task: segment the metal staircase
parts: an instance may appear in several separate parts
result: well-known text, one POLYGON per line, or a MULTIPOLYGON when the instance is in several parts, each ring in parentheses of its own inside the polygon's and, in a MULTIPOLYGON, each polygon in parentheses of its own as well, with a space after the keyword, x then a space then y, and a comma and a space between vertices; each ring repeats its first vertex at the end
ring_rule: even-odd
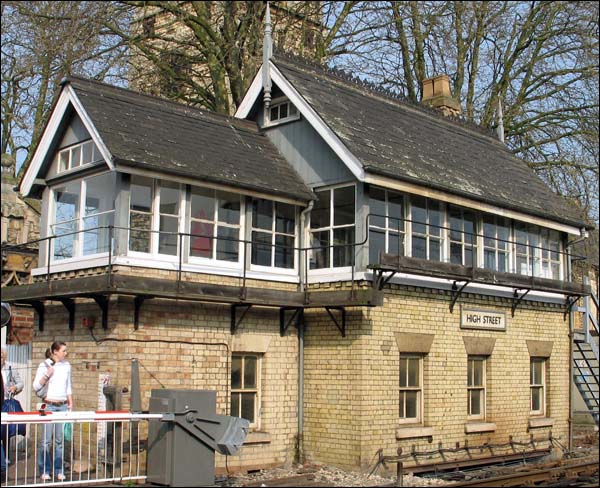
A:
POLYGON ((599 424, 599 407, 600 403, 599 388, 599 353, 598 340, 599 336, 598 317, 599 304, 597 296, 593 293, 583 298, 583 306, 577 309, 583 314, 583 329, 575 329, 573 356, 573 380, 596 424, 599 424))

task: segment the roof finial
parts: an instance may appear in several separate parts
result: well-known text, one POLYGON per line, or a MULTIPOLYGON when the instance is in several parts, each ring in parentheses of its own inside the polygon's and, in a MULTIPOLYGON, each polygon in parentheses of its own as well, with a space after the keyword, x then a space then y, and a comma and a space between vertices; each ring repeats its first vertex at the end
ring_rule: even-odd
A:
POLYGON ((498 97, 497 126, 497 135, 499 139, 503 144, 504 142, 504 134, 503 117, 502 106, 501 102, 500 97, 498 97))
POLYGON ((263 66, 262 70, 263 88, 264 93, 263 98, 266 107, 269 108, 271 101, 271 89, 272 85, 270 76, 269 61, 272 55, 273 48, 272 43, 272 30, 269 1, 266 2, 265 29, 263 44, 263 66))

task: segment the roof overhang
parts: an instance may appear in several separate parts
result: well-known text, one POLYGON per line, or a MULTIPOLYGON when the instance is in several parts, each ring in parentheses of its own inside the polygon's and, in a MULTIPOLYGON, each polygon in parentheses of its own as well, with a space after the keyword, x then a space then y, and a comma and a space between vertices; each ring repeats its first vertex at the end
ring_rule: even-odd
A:
POLYGON ((69 84, 65 84, 53 108, 47 123, 43 131, 30 163, 21 180, 20 189, 22 195, 26 197, 30 194, 47 159, 56 137, 59 128, 70 107, 72 107, 80 118, 86 129, 90 135, 110 169, 113 170, 112 157, 111 153, 103 142, 91 119, 85 110, 74 89, 69 84))

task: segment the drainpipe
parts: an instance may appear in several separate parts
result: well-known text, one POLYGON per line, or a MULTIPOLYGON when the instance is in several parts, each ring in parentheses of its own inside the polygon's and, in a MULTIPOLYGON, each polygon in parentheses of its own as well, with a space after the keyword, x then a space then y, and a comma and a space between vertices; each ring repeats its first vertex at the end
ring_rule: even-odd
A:
MULTIPOLYGON (((304 462, 303 435, 303 386, 304 364, 304 311, 299 312, 297 325, 298 337, 298 419, 297 445, 298 463, 304 462)), ((312 199, 301 213, 300 218, 300 249, 304 248, 306 231, 305 227, 306 217, 311 211, 314 205, 314 201, 312 199)), ((300 269, 299 270, 300 290, 304 292, 306 288, 307 276, 304 276, 305 264, 307 256, 305 252, 300 251, 299 262, 300 269)))

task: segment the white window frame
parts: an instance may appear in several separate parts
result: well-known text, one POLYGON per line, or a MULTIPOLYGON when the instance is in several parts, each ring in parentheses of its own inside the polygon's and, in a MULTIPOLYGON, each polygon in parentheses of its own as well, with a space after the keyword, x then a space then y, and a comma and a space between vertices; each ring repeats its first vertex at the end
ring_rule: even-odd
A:
MULTIPOLYGON (((370 233, 371 231, 383 233, 385 237, 384 248, 384 252, 391 254, 395 254, 396 249, 390 249, 390 234, 397 235, 402 247, 402 255, 406 255, 406 250, 407 234, 406 229, 407 225, 406 218, 406 212, 408 207, 406 194, 397 191, 379 187, 370 187, 369 193, 374 189, 385 192, 385 216, 378 216, 370 215, 368 230, 369 234, 369 245, 371 245, 370 233), (393 228, 396 217, 389 217, 389 195, 390 191, 402 198, 402 211, 401 222, 402 230, 398 230, 393 228), (372 220, 377 218, 382 218, 385 222, 384 227, 372 224, 372 220)), ((369 194, 369 215, 373 213, 370 205, 371 197, 369 194)))
POLYGON ((87 140, 76 143, 57 151, 56 162, 57 174, 65 173, 74 169, 88 166, 93 164, 98 161, 103 160, 99 150, 96 146, 92 139, 87 139, 87 140), (92 145, 92 157, 90 161, 83 161, 84 146, 92 145), (73 159, 73 154, 77 148, 79 151, 79 160, 75 163, 73 159), (63 168, 61 161, 63 155, 67 155, 67 162, 66 167, 63 168))
MULTIPOLYGON (((308 267, 309 274, 316 277, 320 274, 331 274, 332 269, 337 273, 349 272, 352 268, 352 264, 338 267, 334 266, 334 251, 336 246, 333 243, 335 230, 345 228, 354 228, 354 240, 356 243, 356 230, 357 224, 356 220, 357 210, 357 189, 356 184, 342 184, 314 189, 315 192, 329 192, 329 226, 313 229, 309 224, 308 228, 310 248, 313 244, 312 233, 329 231, 329 266, 325 267, 315 268, 308 267), (334 196, 335 190, 350 187, 354 188, 354 222, 351 224, 335 225, 334 206, 334 196)), ((309 263, 315 251, 311 250, 309 253, 309 263)), ((356 248, 352 248, 352 252, 356 252, 356 248)))
MULTIPOLYGON (((179 252, 182 252, 179 248, 179 238, 177 245, 178 249, 175 255, 159 253, 160 218, 160 185, 161 181, 150 177, 143 177, 148 178, 152 181, 152 186, 151 209, 150 213, 151 229, 149 230, 150 246, 150 252, 147 253, 138 251, 134 251, 130 249, 131 217, 131 190, 128 205, 128 224, 127 247, 127 253, 129 256, 145 258, 159 258, 163 260, 175 262, 179 261, 179 252)), ((178 223, 177 228, 179 233, 184 232, 183 224, 185 219, 181 217, 185 214, 186 202, 186 192, 185 185, 180 183, 175 182, 179 187, 179 206, 178 223)))
POLYGON ((83 254, 84 249, 85 229, 85 221, 91 217, 109 214, 111 212, 115 215, 115 209, 100 212, 90 215, 85 215, 85 206, 87 194, 87 188, 88 180, 105 175, 110 174, 109 170, 101 173, 91 175, 85 178, 59 184, 50 188, 50 196, 49 215, 46 236, 53 236, 52 243, 50 247, 50 253, 47 259, 52 264, 60 264, 107 256, 109 251, 105 251, 88 254, 83 254), (72 222, 76 223, 73 245, 73 256, 62 259, 55 259, 55 243, 59 236, 55 236, 54 231, 57 206, 56 197, 56 192, 60 189, 64 188, 74 183, 78 183, 78 199, 77 216, 73 219, 59 223, 62 224, 72 222))
POLYGON ((254 400, 254 407, 255 417, 254 422, 250 422, 250 428, 254 430, 260 429, 261 422, 262 388, 262 366, 263 354, 255 353, 242 353, 234 352, 232 355, 232 364, 234 358, 238 357, 242 358, 242 362, 241 379, 242 387, 234 389, 231 383, 231 378, 229 379, 230 385, 230 396, 233 397, 234 394, 240 394, 240 399, 239 406, 240 410, 234 413, 231 409, 233 398, 230 398, 230 416, 239 417, 241 416, 241 393, 252 393, 255 395, 254 400), (244 388, 244 380, 245 358, 247 357, 252 357, 256 358, 256 388, 244 388))
POLYGON ((487 387, 487 358, 484 356, 470 355, 467 359, 467 416, 469 420, 486 420, 487 387), (473 392, 476 391, 480 393, 480 408, 481 410, 479 414, 473 414, 472 411, 471 392, 473 392), (474 385, 475 368, 475 364, 480 364, 482 369, 481 373, 482 385, 474 385))
POLYGON ((264 106, 264 127, 270 127, 293 121, 300 120, 300 113, 295 105, 288 99, 284 97, 278 97, 272 101, 269 107, 264 106), (282 106, 287 106, 288 115, 282 118, 279 117, 274 120, 271 119, 271 114, 273 109, 277 109, 278 113, 280 112, 282 106), (293 109, 294 113, 290 114, 291 109, 293 109))
POLYGON ((270 266, 259 265, 252 263, 252 250, 253 242, 244 246, 244 251, 248 253, 248 261, 250 264, 250 269, 254 271, 275 272, 283 274, 297 275, 299 262, 299 252, 296 248, 298 247, 298 237, 299 227, 298 208, 296 205, 270 200, 272 203, 272 215, 271 230, 255 227, 253 217, 253 201, 259 197, 252 197, 250 207, 250 225, 249 240, 252 241, 252 232, 260 232, 271 235, 271 262, 270 266), (276 251, 275 247, 276 239, 278 235, 293 237, 293 266, 290 268, 279 267, 275 266, 275 259, 276 251), (276 231, 276 204, 291 205, 294 209, 294 235, 276 231))
POLYGON ((477 211, 454 205, 446 205, 445 214, 448 229, 446 229, 448 238, 446 241, 446 254, 448 257, 448 262, 454 264, 459 264, 463 266, 469 266, 466 262, 466 249, 470 248, 472 256, 472 267, 479 267, 479 244, 478 233, 480 220, 477 211), (471 212, 474 217, 473 221, 474 229, 471 237, 472 242, 468 243, 464 228, 465 218, 465 212, 471 212), (450 214, 452 210, 460 212, 461 229, 455 230, 451 228, 451 216, 450 214), (452 244, 461 246, 461 263, 452 263, 452 244), (460 235, 460 240, 456 240, 452 239, 452 232, 458 232, 460 235))
POLYGON ((241 269, 243 264, 244 254, 247 250, 244 242, 245 216, 245 199, 243 195, 234 192, 195 185, 189 187, 189 212, 186 213, 185 225, 189 234, 191 234, 192 226, 194 222, 209 224, 213 226, 213 238, 211 244, 211 257, 191 256, 191 245, 190 240, 194 236, 189 236, 185 241, 184 248, 190 264, 207 264, 221 267, 241 269), (233 261, 217 259, 218 227, 224 227, 238 229, 238 257, 237 261, 233 261), (240 215, 238 224, 232 224, 218 220, 218 193, 220 192, 239 195, 240 207, 240 215), (191 215, 192 206, 191 201, 193 188, 196 188, 207 191, 211 191, 214 204, 212 220, 205 218, 193 218, 191 215))
POLYGON ((478 252, 478 261, 480 268, 501 272, 508 273, 514 272, 514 237, 512 221, 505 217, 498 216, 494 214, 484 213, 479 220, 479 229, 481 229, 479 233, 478 252), (506 248, 502 250, 499 246, 498 235, 498 227, 505 227, 509 230, 506 239, 506 248), (486 237, 485 230, 485 217, 488 217, 494 227, 494 236, 486 237), (486 267, 485 255, 486 251, 492 251, 494 254, 494 268, 486 267), (499 271, 500 255, 505 253, 505 271, 499 271), (493 246, 486 245, 485 240, 487 238, 492 239, 493 246), (504 221, 505 226, 501 225, 500 221, 504 221))
POLYGON ((400 353, 399 358, 398 375, 398 399, 399 405, 398 414, 399 424, 423 424, 424 412, 424 355, 413 353, 400 353), (419 369, 419 386, 408 386, 408 367, 406 372, 407 376, 407 386, 403 387, 402 388, 400 379, 401 371, 401 366, 400 362, 404 360, 416 360, 418 361, 419 369), (401 394, 404 392, 417 392, 417 400, 416 417, 409 417, 401 416, 406 414, 406 403, 401 401, 401 394), (400 414, 402 410, 404 413, 400 414))
POLYGON ((426 258, 419 257, 416 259, 423 259, 436 262, 448 262, 447 247, 448 238, 447 231, 447 206, 445 202, 418 195, 410 195, 408 199, 409 200, 407 214, 409 217, 407 223, 406 235, 409 236, 405 252, 407 256, 413 257, 413 235, 426 239, 426 258), (414 224, 412 215, 413 201, 416 198, 422 198, 426 200, 426 205, 427 223, 417 223, 426 226, 426 233, 424 234, 413 232, 414 224), (430 217, 430 209, 429 204, 433 201, 439 204, 439 211, 441 215, 440 229, 439 237, 430 233, 430 217), (440 240, 440 259, 432 260, 430 257, 430 239, 440 240))
POLYGON ((546 416, 546 376, 547 358, 531 357, 530 362, 530 416, 546 416), (536 410, 533 409, 533 400, 534 390, 540 390, 540 409, 536 410), (534 375, 534 364, 541 364, 541 377, 537 383, 536 378, 532 378, 534 375))

